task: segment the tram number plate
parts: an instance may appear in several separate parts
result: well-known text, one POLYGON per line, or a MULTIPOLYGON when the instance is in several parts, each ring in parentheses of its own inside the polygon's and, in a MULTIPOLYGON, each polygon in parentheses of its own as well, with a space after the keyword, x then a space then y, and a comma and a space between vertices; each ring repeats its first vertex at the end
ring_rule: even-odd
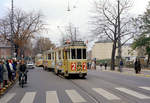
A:
POLYGON ((74 71, 76 70, 76 63, 71 63, 71 70, 74 71))
POLYGON ((82 67, 83 70, 86 70, 87 69, 86 62, 83 62, 82 67))

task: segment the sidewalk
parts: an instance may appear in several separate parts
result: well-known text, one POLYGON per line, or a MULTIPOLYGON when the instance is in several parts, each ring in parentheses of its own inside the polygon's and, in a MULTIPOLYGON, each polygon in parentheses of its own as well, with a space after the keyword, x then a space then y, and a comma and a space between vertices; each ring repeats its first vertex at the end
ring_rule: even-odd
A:
POLYGON ((118 71, 118 67, 115 68, 115 71, 110 70, 110 66, 109 68, 108 66, 106 71, 103 65, 102 69, 100 66, 96 66, 96 70, 101 71, 112 72, 125 74, 137 76, 150 77, 150 70, 145 69, 141 69, 141 73, 137 74, 135 73, 134 68, 125 68, 127 67, 122 68, 122 72, 120 72, 118 71))
POLYGON ((18 80, 18 78, 17 78, 12 82, 8 82, 8 85, 4 85, 4 83, 0 83, 0 99, 2 95, 3 96, 8 90, 9 92, 9 90, 18 80))

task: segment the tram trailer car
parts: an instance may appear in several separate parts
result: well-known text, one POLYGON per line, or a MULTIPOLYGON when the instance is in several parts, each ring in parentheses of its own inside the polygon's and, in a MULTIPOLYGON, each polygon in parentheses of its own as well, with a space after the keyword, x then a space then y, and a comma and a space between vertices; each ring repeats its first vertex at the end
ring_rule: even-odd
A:
POLYGON ((43 65, 43 55, 41 54, 37 54, 35 57, 35 66, 40 67, 44 66, 43 65))
POLYGON ((52 66, 52 61, 55 59, 51 57, 53 56, 51 55, 55 55, 54 54, 53 50, 49 50, 43 53, 43 68, 46 70, 53 71, 54 66, 53 68, 52 66))

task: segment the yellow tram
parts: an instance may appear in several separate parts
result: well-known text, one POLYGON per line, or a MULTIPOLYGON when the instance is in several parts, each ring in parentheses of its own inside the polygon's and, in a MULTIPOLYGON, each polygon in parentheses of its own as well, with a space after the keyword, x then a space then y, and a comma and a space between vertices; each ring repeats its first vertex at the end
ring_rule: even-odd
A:
POLYGON ((45 51, 43 54, 43 68, 46 70, 52 70, 52 62, 54 59, 53 57, 52 59, 53 51, 54 50, 47 50, 49 51, 45 51))
POLYGON ((35 57, 35 65, 38 67, 42 67, 43 65, 43 55, 41 54, 37 54, 35 57))
POLYGON ((56 74, 61 74, 65 76, 66 77, 73 75, 79 75, 77 76, 82 77, 84 78, 87 74, 87 67, 86 50, 86 46, 84 42, 82 41, 73 41, 75 42, 66 43, 62 46, 45 52, 44 54, 43 52, 44 57, 45 67, 49 68, 51 71, 52 67, 54 71, 56 74))

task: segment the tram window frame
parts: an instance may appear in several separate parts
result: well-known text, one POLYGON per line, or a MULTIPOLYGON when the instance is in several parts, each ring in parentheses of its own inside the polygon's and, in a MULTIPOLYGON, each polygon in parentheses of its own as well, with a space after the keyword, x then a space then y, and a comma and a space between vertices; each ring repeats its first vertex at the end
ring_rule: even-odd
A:
POLYGON ((61 51, 64 53, 62 53, 63 59, 65 59, 65 53, 64 55, 65 51, 66 50, 61 51))
POLYGON ((70 50, 70 49, 67 50, 68 54, 68 59, 70 59, 70 53, 71 55, 70 50))
POLYGON ((77 59, 82 59, 82 52, 81 48, 77 48, 77 59))
POLYGON ((76 59, 76 49, 72 48, 71 51, 71 59, 76 59))
POLYGON ((49 53, 48 56, 48 60, 51 60, 51 53, 49 53))
POLYGON ((56 60, 59 60, 58 54, 58 50, 56 53, 56 60))
POLYGON ((52 52, 52 60, 54 60, 54 52, 52 52))
POLYGON ((82 49, 83 53, 83 59, 86 59, 87 54, 86 49, 82 49))
POLYGON ((58 51, 58 59, 61 59, 61 51, 62 50, 58 51))

